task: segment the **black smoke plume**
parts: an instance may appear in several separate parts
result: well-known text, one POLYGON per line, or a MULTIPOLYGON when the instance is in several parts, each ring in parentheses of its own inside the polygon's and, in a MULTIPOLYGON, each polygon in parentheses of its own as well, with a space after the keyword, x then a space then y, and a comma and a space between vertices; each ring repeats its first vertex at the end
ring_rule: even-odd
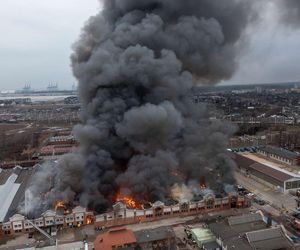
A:
MULTIPOLYGON (((118 192, 132 196, 140 202, 160 200, 165 200, 170 194, 171 187, 175 184, 204 180, 210 189, 217 189, 225 183, 233 183, 231 168, 234 163, 225 153, 228 137, 235 131, 232 126, 224 122, 211 119, 209 109, 203 104, 195 104, 191 99, 193 87, 198 84, 213 84, 231 77, 237 66, 237 59, 244 40, 243 32, 253 19, 254 10, 251 1, 237 0, 105 0, 103 9, 98 15, 91 17, 83 29, 81 36, 74 46, 74 52, 71 57, 74 75, 78 79, 80 96, 82 104, 82 123, 73 129, 80 142, 80 147, 77 153, 63 157, 52 170, 53 182, 46 196, 49 203, 59 199, 76 202, 99 211, 105 211, 113 202, 118 192)), ((33 184, 31 191, 35 193, 36 188, 33 184)))

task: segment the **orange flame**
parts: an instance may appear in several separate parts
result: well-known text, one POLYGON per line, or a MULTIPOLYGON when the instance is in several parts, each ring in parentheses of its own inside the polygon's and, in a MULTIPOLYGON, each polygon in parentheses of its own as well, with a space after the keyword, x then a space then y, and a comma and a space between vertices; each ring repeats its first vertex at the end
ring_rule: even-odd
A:
POLYGON ((199 185, 201 189, 203 189, 207 188, 205 178, 203 178, 205 177, 201 178, 199 185))
POLYGON ((86 224, 89 225, 91 225, 93 222, 93 218, 91 216, 87 216, 86 220, 86 224))
POLYGON ((127 208, 136 209, 144 209, 144 205, 142 204, 140 204, 131 197, 130 196, 126 196, 120 197, 120 195, 118 195, 116 199, 117 202, 123 202, 126 206, 127 208))
POLYGON ((56 202, 55 209, 55 210, 62 209, 66 210, 67 208, 67 207, 64 201, 59 200, 56 202))

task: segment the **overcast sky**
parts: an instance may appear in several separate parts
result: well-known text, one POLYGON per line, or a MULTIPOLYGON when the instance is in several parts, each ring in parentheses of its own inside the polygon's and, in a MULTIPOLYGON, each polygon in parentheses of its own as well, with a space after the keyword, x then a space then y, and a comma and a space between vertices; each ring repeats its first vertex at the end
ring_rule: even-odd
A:
MULTIPOLYGON (((50 82, 58 83, 60 88, 70 88, 75 81, 71 73, 69 56, 71 52, 71 45, 77 38, 84 23, 90 15, 96 14, 100 8, 97 0, 1 0, 0 17, 0 89, 19 89, 29 82, 34 89, 44 89, 50 82)), ((300 60, 300 32, 279 25, 276 21, 275 11, 270 8, 264 16, 263 22, 257 27, 250 29, 249 44, 240 61, 240 67, 233 78, 225 83, 229 84, 269 82, 296 81, 300 80, 299 64, 300 60)))

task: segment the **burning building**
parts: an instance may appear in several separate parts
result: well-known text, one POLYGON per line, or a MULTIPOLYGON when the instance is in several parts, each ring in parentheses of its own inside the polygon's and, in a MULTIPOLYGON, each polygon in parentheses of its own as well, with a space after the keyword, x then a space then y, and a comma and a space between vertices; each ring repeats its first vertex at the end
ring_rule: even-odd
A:
MULTIPOLYGON (((234 163, 224 152, 228 138, 235 129, 230 125, 216 120, 209 120, 209 109, 203 104, 195 104, 189 99, 193 85, 203 83, 208 84, 229 78, 235 70, 238 43, 245 28, 251 20, 251 7, 249 3, 233 0, 226 2, 226 6, 218 1, 196 0, 183 1, 179 0, 122 1, 104 1, 104 9, 88 21, 79 40, 75 43, 72 58, 73 71, 79 82, 79 91, 82 104, 82 123, 74 128, 74 132, 80 143, 80 150, 63 158, 48 174, 53 175, 54 182, 47 196, 48 203, 52 204, 59 199, 78 203, 100 212, 105 211, 115 203, 115 198, 119 193, 123 197, 131 197, 139 203, 163 201, 170 195, 172 186, 193 181, 199 182, 205 176, 206 185, 211 189, 219 191, 224 188, 224 183, 234 183, 230 170, 234 163)), ((34 183, 31 189, 32 194, 36 192, 34 183)))
POLYGON ((125 0, 104 0, 101 12, 89 20, 83 29, 80 39, 73 46, 74 52, 71 57, 73 72, 79 83, 78 88, 82 105, 81 124, 74 127, 74 134, 80 143, 78 150, 61 158, 57 163, 40 169, 38 181, 34 182, 30 188, 31 206, 34 210, 44 210, 61 200, 86 207, 98 212, 106 212, 117 201, 122 201, 136 209, 143 209, 139 204, 152 203, 158 200, 166 202, 171 195, 174 185, 187 185, 192 181, 217 192, 222 192, 226 184, 234 184, 231 169, 234 163, 225 151, 229 136, 236 130, 228 123, 209 119, 210 111, 205 104, 196 104, 189 98, 196 84, 212 84, 231 77, 236 67, 236 61, 245 29, 252 20, 253 8, 251 1, 231 0, 225 2, 206 0, 143 0, 139 1, 125 0), (51 185, 47 181, 50 177, 51 185))
POLYGON ((220 211, 232 208, 244 208, 250 205, 249 201, 244 197, 240 197, 233 193, 225 197, 217 198, 213 195, 209 195, 205 196, 202 200, 198 201, 191 201, 185 200, 179 201, 171 205, 167 205, 161 201, 157 201, 147 208, 141 207, 132 208, 125 203, 119 202, 114 205, 112 210, 100 215, 95 216, 95 227, 109 227, 118 226, 136 223, 153 221, 158 220, 174 217, 183 216, 189 216, 199 214, 203 214, 213 212, 220 211))

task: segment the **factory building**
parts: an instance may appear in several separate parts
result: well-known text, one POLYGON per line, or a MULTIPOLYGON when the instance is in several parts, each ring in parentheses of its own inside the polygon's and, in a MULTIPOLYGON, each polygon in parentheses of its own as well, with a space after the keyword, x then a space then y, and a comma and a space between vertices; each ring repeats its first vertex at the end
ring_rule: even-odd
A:
POLYGON ((45 211, 40 217, 33 219, 29 220, 24 216, 20 214, 15 214, 9 218, 7 222, 0 223, 0 225, 3 235, 16 235, 20 234, 29 233, 35 231, 35 226, 39 227, 46 231, 50 234, 57 231, 57 229, 61 229, 69 227, 77 227, 93 223, 94 217, 93 213, 87 211, 84 207, 76 206, 71 212, 67 214, 63 214, 56 211, 50 210, 45 211))
POLYGON ((196 202, 191 202, 186 201, 175 204, 170 206, 166 206, 163 202, 158 201, 153 204, 151 208, 145 209, 129 209, 121 202, 116 203, 113 207, 113 210, 110 212, 96 216, 95 221, 95 227, 109 227, 118 226, 137 223, 150 221, 154 221, 169 218, 181 216, 187 216, 199 214, 219 211, 228 209, 233 208, 243 208, 249 206, 249 201, 244 197, 234 194, 223 198, 216 198, 212 195, 207 196, 203 200, 196 202))
POLYGON ((63 135, 54 136, 49 138, 46 144, 40 150, 36 157, 41 160, 56 160, 61 156, 65 154, 73 152, 78 145, 78 143, 74 137, 73 135, 67 134, 68 135, 63 134, 63 135))
POLYGON ((291 166, 300 166, 300 154, 281 148, 272 146, 266 146, 258 148, 257 152, 261 155, 262 155, 266 157, 280 162, 291 166))
POLYGON ((17 213, 20 202, 24 199, 25 195, 25 190, 29 182, 31 177, 35 170, 35 168, 26 168, 16 167, 12 169, 0 169, 0 195, 1 199, 0 206, 0 222, 7 221, 9 217, 17 213))
POLYGON ((237 154, 235 154, 234 158, 236 162, 238 168, 241 172, 249 177, 254 179, 259 182, 273 189, 280 191, 284 193, 292 190, 296 190, 300 188, 300 175, 295 174, 274 166, 270 166, 263 164, 257 162, 244 156, 237 154))

